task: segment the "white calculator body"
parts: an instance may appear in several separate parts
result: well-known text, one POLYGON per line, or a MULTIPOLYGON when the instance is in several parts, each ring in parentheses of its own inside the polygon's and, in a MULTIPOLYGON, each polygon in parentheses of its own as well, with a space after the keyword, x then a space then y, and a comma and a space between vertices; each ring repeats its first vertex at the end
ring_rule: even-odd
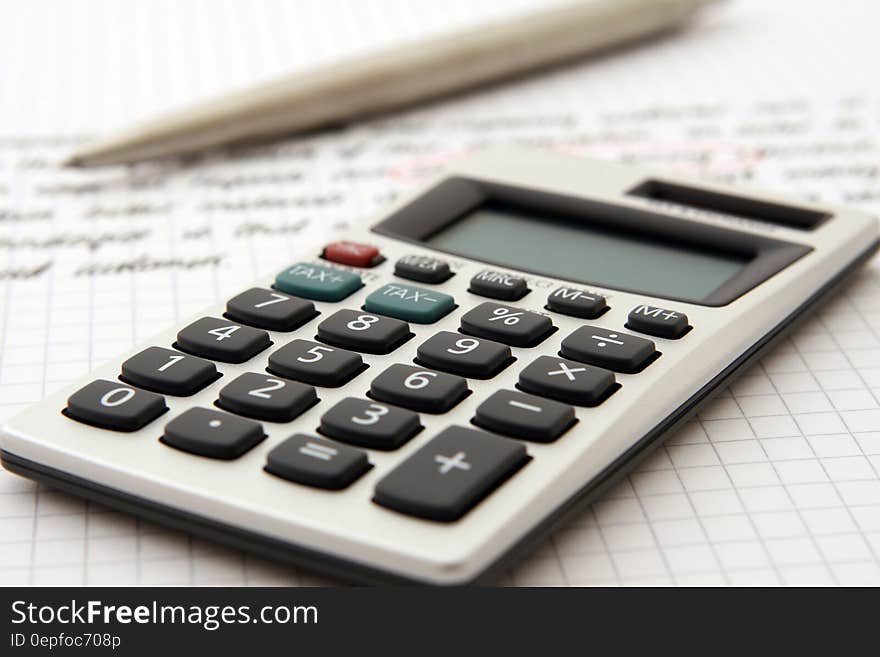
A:
POLYGON ((159 335, 11 419, 2 431, 2 462, 12 471, 214 540, 355 581, 416 582, 446 585, 490 581, 639 460, 874 252, 878 238, 877 220, 866 214, 535 150, 500 148, 479 153, 365 227, 348 231, 321 252, 292 254, 289 267, 159 335))

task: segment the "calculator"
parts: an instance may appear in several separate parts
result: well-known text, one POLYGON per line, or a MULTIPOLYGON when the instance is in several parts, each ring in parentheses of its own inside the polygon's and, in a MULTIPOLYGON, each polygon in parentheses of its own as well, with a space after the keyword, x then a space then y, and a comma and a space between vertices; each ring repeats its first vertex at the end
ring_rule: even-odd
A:
POLYGON ((365 228, 350 229, 318 251, 295 254, 282 270, 148 341, 11 419, 2 432, 2 463, 13 472, 197 535, 352 581, 455 585, 492 581, 632 467, 769 347, 871 255, 878 246, 878 222, 867 214, 544 151, 510 147, 478 152, 365 228))

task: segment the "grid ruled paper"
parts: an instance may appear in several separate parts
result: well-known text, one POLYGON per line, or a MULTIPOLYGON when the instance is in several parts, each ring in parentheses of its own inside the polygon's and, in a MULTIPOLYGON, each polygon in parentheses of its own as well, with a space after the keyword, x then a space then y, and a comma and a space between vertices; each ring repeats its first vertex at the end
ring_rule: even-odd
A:
MULTIPOLYGON (((193 160, 89 172, 61 171, 55 165, 77 142, 138 117, 296 67, 530 6, 528 2, 249 3, 227 0, 125 6, 111 2, 6 4, 0 10, 0 213, 0 420, 149 336, 288 263, 292 253, 320 245, 331 231, 363 220, 396 196, 476 147, 512 141, 766 188, 876 211, 880 206, 880 64, 873 27, 880 15, 872 2, 810 3, 749 1, 723 3, 685 32, 554 72, 333 133, 257 147, 221 151, 193 160)), ((711 404, 617 487, 500 582, 514 585, 715 584, 880 584, 880 263, 873 261, 837 298, 711 404)), ((0 478, 0 584, 316 584, 325 580, 186 536, 1 473, 0 478)))

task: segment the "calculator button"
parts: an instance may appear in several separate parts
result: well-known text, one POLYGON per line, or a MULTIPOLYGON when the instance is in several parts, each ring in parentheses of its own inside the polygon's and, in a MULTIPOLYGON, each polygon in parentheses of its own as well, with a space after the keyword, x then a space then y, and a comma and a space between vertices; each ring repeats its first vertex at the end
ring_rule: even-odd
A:
POLYGON ((513 360, 510 349, 507 345, 488 340, 462 336, 458 333, 441 330, 417 348, 417 362, 428 367, 470 378, 487 379, 493 377, 513 360))
POLYGON ((470 282, 469 292, 482 296, 498 299, 512 301, 518 300, 527 294, 529 290, 525 279, 502 272, 491 270, 483 270, 474 276, 470 282))
POLYGON ((557 357, 540 356, 519 374, 518 387, 527 392, 580 406, 597 406, 619 387, 612 372, 604 369, 557 357))
POLYGON ((655 356, 655 347, 652 341, 634 336, 589 325, 578 329, 562 341, 560 355, 571 359, 624 373, 632 373, 642 370, 655 356))
POLYGON ((467 312, 461 319, 461 332, 468 334, 486 338, 514 346, 526 347, 533 346, 543 340, 554 329, 551 320, 543 315, 520 308, 490 302, 486 302, 467 312))
POLYGON ((228 411, 262 420, 281 422, 290 421, 319 401, 314 386, 292 381, 288 381, 257 373, 245 373, 235 379, 220 390, 217 405, 228 411))
POLYGON ((227 304, 226 315, 236 321, 263 329, 277 331, 293 331, 318 315, 313 303, 263 288, 252 288, 228 300, 227 304))
POLYGON ((121 379, 128 383, 151 391, 178 396, 190 396, 218 378, 219 374, 214 363, 194 356, 186 355, 174 350, 154 346, 146 349, 126 360, 121 367, 121 379))
POLYGON ((394 272, 396 276, 425 283, 436 284, 444 282, 452 276, 449 264, 445 261, 430 256, 408 255, 399 259, 396 263, 394 272))
POLYGON ((477 408, 473 423, 482 428, 512 437, 539 442, 552 442, 575 423, 574 408, 569 405, 510 390, 498 390, 477 408))
POLYGON ((333 490, 338 490, 347 487, 372 467, 363 451, 324 439, 301 434, 295 434, 268 452, 265 471, 287 480, 306 485, 333 490))
POLYGON ((274 285, 278 290, 304 298, 322 301, 333 302, 342 300, 363 286, 361 277, 357 274, 330 267, 301 262, 277 274, 274 285))
POLYGON ((395 349, 412 336, 407 323, 398 320, 366 313, 362 311, 344 309, 337 312, 319 324, 317 329, 318 339, 333 345, 374 354, 387 354, 395 349))
POLYGON ((331 347, 307 340, 296 339, 269 355, 267 370, 272 374, 322 387, 340 387, 366 368, 361 356, 352 352, 331 347))
POLYGON ((373 500, 378 504, 402 513, 433 520, 450 522, 458 519, 500 485, 529 460, 526 450, 522 443, 460 426, 452 426, 445 429, 377 483, 373 500))
POLYGON ((377 247, 367 244, 349 241, 339 241, 327 245, 323 251, 322 257, 330 261, 346 265, 358 267, 372 267, 384 261, 377 247))
POLYGON ((178 333, 175 347, 189 353, 213 360, 232 363, 243 363, 270 346, 271 342, 268 335, 265 331, 232 323, 227 319, 222 318, 204 317, 187 326, 178 333))
POLYGON ((410 322, 425 324, 436 322, 451 311, 456 306, 452 296, 427 289, 413 286, 392 283, 385 285, 371 293, 365 301, 365 310, 385 315, 410 322))
POLYGON ((370 400, 348 397, 339 402, 321 417, 320 431, 330 437, 347 443, 380 450, 392 450, 398 448, 420 431, 421 427, 418 415, 414 412, 374 402, 370 400))
POLYGON ((220 459, 234 459, 248 451, 265 438, 262 427, 259 423, 216 410, 198 407, 194 407, 187 410, 166 425, 164 433, 160 440, 165 444, 180 450, 203 456, 220 459))
POLYGON ((642 304, 636 307, 629 313, 626 324, 626 328, 658 337, 674 339, 680 338, 690 330, 687 315, 666 309, 642 304))
POLYGON ((401 364, 393 364, 372 381, 370 391, 371 396, 378 400, 420 411, 431 413, 443 413, 453 407, 469 393, 467 383, 463 378, 448 374, 424 370, 418 367, 401 364))
POLYGON ((547 309, 559 313, 580 318, 595 319, 604 313, 607 308, 605 296, 586 292, 577 288, 559 287, 548 296, 547 303, 547 309))
POLYGON ((161 395, 143 390, 138 390, 114 381, 106 380, 96 380, 82 388, 69 397, 64 414, 71 418, 87 424, 118 431, 131 432, 138 430, 155 419, 167 410, 164 399, 161 395))

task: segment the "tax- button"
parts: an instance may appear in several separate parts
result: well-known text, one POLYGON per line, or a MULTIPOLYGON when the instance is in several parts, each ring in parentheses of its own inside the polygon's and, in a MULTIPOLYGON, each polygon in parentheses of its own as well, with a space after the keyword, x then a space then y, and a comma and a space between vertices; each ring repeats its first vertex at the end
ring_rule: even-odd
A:
POLYGON ((329 261, 335 262, 346 265, 360 267, 371 267, 380 264, 383 260, 377 247, 367 244, 349 241, 339 241, 327 245, 323 251, 322 256, 329 261))
POLYGON ((377 484, 373 500, 380 505, 407 514, 433 520, 450 522, 458 519, 500 485, 528 461, 528 456, 522 443, 460 426, 452 426, 447 428, 389 473, 377 484))
POLYGON ((321 301, 333 302, 342 300, 363 286, 361 277, 357 274, 340 270, 335 268, 307 263, 298 263, 276 275, 274 286, 281 291, 301 297, 321 301))
POLYGON ((624 373, 635 373, 647 366, 654 358, 656 353, 654 343, 646 339, 594 326, 587 325, 576 330, 562 341, 560 354, 567 358, 624 373))
POLYGON ((486 297, 511 301, 518 300, 527 294, 529 290, 525 279, 502 272, 491 270, 483 270, 474 276, 470 282, 469 292, 486 297))
POLYGON ((410 322, 422 324, 427 324, 435 322, 450 312, 455 306, 453 297, 428 289, 412 286, 397 284, 388 284, 371 293, 367 298, 365 304, 365 310, 410 322))
POLYGON ((663 308, 642 304, 630 311, 625 326, 632 330, 663 338, 676 339, 680 338, 690 330, 687 315, 663 308))

